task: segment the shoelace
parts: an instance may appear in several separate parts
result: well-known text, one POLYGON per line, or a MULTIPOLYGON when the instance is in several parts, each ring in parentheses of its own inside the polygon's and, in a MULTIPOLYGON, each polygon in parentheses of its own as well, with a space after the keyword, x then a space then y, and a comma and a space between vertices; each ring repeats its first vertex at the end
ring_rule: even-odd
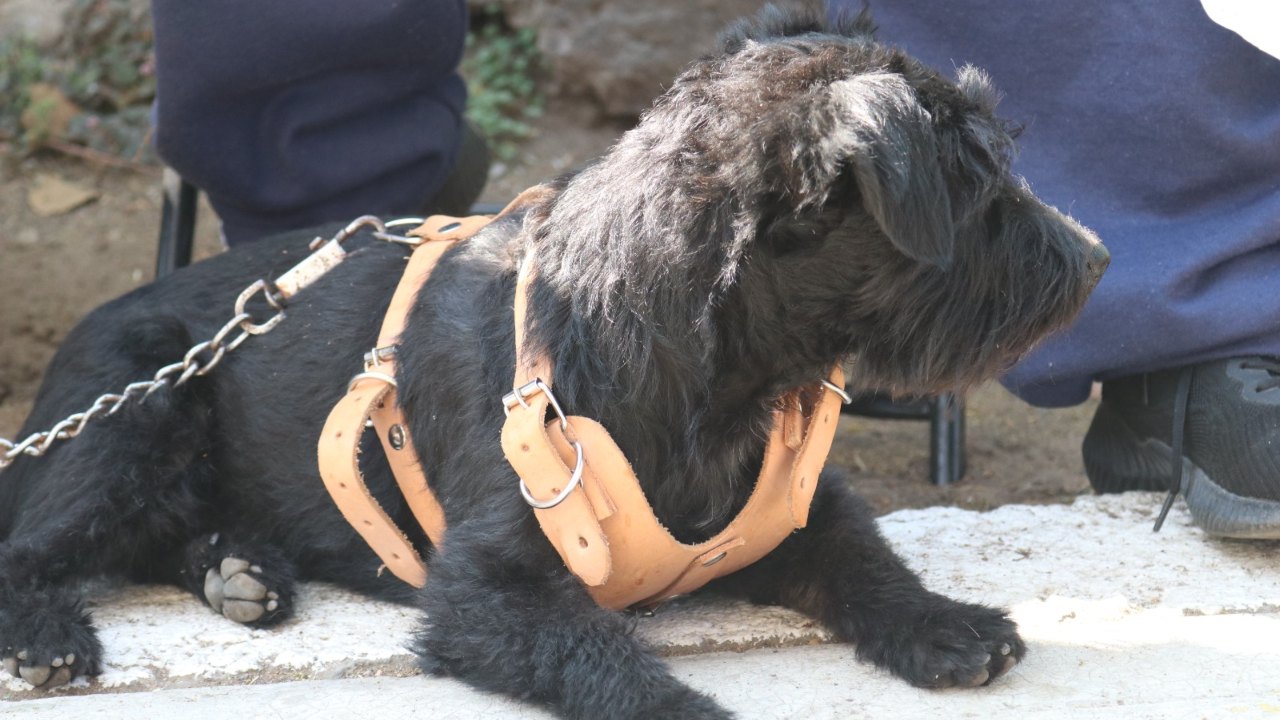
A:
MULTIPOLYGON (((1153 532, 1159 532, 1181 488, 1183 473, 1183 458, 1182 453, 1186 420, 1186 412, 1192 376, 1192 369, 1186 366, 1180 373, 1174 399, 1173 425, 1171 434, 1172 454, 1172 464, 1169 477, 1168 492, 1153 528, 1153 532)), ((1280 358, 1261 357, 1256 359, 1243 361, 1241 367, 1246 369, 1263 370, 1270 376, 1257 384, 1256 390, 1260 392, 1272 389, 1280 388, 1280 358)))
MULTIPOLYGON (((1169 481, 1169 490, 1153 528, 1153 532, 1159 532, 1180 491, 1183 472, 1183 459, 1182 452, 1186 419, 1186 413, 1192 377, 1192 368, 1188 366, 1181 371, 1175 393, 1172 434, 1171 440, 1172 448, 1172 463, 1169 481)), ((1277 378, 1277 386, 1280 387, 1280 378, 1277 378)), ((1275 367, 1280 373, 1280 363, 1275 367)))
POLYGON ((1265 370, 1270 377, 1264 380, 1258 384, 1256 389, 1260 392, 1271 389, 1280 388, 1280 358, 1259 358, 1255 360, 1243 361, 1241 367, 1246 369, 1265 370))

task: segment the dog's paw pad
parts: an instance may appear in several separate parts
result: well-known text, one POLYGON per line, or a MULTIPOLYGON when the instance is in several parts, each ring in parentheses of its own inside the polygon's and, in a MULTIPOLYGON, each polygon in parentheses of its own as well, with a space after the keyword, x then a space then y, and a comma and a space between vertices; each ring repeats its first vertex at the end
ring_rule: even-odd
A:
POLYGON ((73 652, 55 656, 49 660, 33 660, 34 654, 27 650, 22 650, 13 655, 0 659, 0 663, 9 675, 23 680, 34 688, 46 690, 66 685, 80 673, 81 668, 75 666, 76 656, 73 652))
POLYGON ((204 582, 205 599, 213 609, 233 621, 244 624, 268 624, 283 617, 285 608, 280 592, 270 588, 270 581, 262 567, 240 558, 228 557, 222 560, 218 567, 207 570, 204 582))
POLYGON ((223 559, 220 565, 220 574, 223 580, 230 580, 233 576, 243 573, 251 568, 249 561, 238 558, 228 557, 223 559))

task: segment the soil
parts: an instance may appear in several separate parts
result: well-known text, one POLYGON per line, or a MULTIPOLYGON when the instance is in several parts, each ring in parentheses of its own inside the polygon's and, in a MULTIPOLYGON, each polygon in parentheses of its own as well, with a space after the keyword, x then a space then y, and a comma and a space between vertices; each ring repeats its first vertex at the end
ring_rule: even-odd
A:
MULTIPOLYGON (((0 437, 14 439, 36 393, 43 369, 70 327, 90 309, 152 279, 161 206, 160 170, 151 168, 136 171, 106 168, 62 156, 42 155, 24 160, 0 162, 0 437), (100 193, 97 201, 62 214, 42 218, 30 208, 28 196, 40 174, 50 174, 100 193)), ((993 383, 978 389, 968 400, 968 474, 959 484, 937 488, 928 482, 928 423, 844 417, 830 461, 847 469, 852 484, 878 513, 909 507, 948 505, 983 510, 1011 503, 1061 503, 1089 491, 1078 450, 1093 409, 1093 402, 1072 409, 1047 411, 1028 407, 993 383)), ((551 106, 540 120, 534 136, 509 166, 497 166, 482 201, 502 203, 523 188, 576 167, 604 151, 625 127, 593 123, 594 111, 571 105, 551 106)), ((197 230, 197 259, 220 252, 216 216, 202 203, 197 230)))

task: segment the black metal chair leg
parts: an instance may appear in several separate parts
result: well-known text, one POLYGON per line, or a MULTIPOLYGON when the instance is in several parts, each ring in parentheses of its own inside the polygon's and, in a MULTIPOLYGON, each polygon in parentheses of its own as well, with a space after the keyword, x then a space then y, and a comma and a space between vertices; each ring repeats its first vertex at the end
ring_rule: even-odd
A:
POLYGON ((163 202, 156 270, 156 278, 162 277, 191 262, 197 209, 198 190, 170 169, 165 168, 163 182, 163 202))
POLYGON ((948 392, 931 399, 931 443, 931 468, 930 475, 932 483, 939 486, 951 484, 959 480, 964 475, 966 462, 964 444, 964 414, 963 401, 948 392))
POLYGON ((842 412, 871 418, 901 420, 930 420, 930 479, 936 485, 946 485, 959 481, 968 469, 965 448, 965 409, 963 399, 947 392, 938 396, 895 400, 885 394, 866 394, 855 394, 853 403, 842 408, 842 412))

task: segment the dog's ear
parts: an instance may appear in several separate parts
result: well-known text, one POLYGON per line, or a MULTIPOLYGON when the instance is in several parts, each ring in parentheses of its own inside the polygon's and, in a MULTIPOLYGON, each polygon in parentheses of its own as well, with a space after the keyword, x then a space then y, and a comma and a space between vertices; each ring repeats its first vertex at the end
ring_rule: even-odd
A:
POLYGON ((908 257, 942 267, 948 266, 952 257, 954 238, 951 203, 939 158, 939 147, 928 112, 921 106, 913 90, 900 75, 889 73, 866 73, 832 83, 829 89, 840 151, 852 168, 865 210, 875 219, 893 244, 908 257))

